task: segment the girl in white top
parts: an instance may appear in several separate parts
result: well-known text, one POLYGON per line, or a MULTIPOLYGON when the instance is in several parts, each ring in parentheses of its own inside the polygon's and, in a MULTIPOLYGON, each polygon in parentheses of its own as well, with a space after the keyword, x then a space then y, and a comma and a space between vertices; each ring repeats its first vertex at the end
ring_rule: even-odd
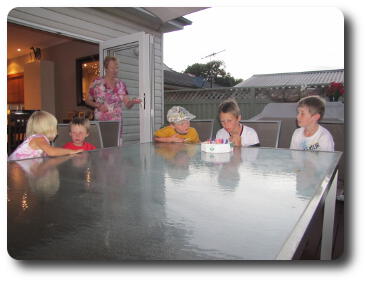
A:
POLYGON ((219 107, 219 119, 221 124, 223 128, 219 130, 216 135, 216 138, 221 139, 228 139, 232 142, 234 146, 250 146, 259 145, 259 141, 258 136, 255 130, 240 123, 241 117, 240 111, 239 107, 237 103, 234 99, 228 99, 223 101, 219 107))
POLYGON ((50 146, 50 141, 53 141, 57 135, 57 119, 51 114, 45 111, 35 111, 30 117, 27 123, 26 134, 26 141, 25 139, 8 158, 8 160, 18 160, 23 159, 40 157, 47 156, 58 156, 72 154, 77 153, 84 150, 75 150, 67 149, 56 147, 50 146))
POLYGON ((306 150, 315 151, 334 151, 334 143, 333 138, 329 131, 317 123, 323 117, 325 110, 325 104, 321 97, 317 96, 309 96, 300 100, 298 104, 297 111, 297 122, 300 127, 294 131, 291 142, 290 149, 306 150))

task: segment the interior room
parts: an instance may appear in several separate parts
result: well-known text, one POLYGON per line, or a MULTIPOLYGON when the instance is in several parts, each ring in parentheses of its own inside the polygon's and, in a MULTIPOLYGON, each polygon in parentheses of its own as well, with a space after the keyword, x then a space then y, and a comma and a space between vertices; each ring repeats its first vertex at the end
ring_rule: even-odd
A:
POLYGON ((60 122, 67 119, 68 113, 76 111, 86 111, 91 110, 83 103, 89 83, 94 77, 99 75, 98 44, 88 42, 15 24, 8 22, 7 33, 7 106, 8 112, 12 110, 35 110, 42 109, 47 110, 55 115, 60 122))

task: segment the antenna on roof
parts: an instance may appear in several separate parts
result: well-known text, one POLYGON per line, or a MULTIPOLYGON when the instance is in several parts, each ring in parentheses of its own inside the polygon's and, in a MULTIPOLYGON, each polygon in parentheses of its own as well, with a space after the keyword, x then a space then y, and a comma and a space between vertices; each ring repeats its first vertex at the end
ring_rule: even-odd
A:
POLYGON ((226 49, 216 52, 213 52, 213 53, 201 58, 202 59, 204 59, 210 57, 210 59, 211 61, 211 57, 212 57, 218 54, 219 53, 226 51, 224 50, 226 49))
MULTIPOLYGON (((212 89, 213 85, 213 77, 212 70, 209 70, 209 73, 207 78, 206 79, 209 83, 210 81, 210 86, 212 89)), ((210 57, 210 61, 212 61, 212 60, 211 56, 212 57, 218 54, 219 53, 224 52, 225 50, 225 49, 217 52, 213 52, 213 53, 206 56, 200 59, 204 59, 210 57)), ((209 64, 208 62, 207 64, 209 64)))

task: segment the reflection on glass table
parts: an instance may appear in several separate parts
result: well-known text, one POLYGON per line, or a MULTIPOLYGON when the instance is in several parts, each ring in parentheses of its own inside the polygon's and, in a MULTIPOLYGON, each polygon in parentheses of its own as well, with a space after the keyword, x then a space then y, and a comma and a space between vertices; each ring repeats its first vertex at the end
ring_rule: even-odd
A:
POLYGON ((321 258, 328 259, 331 254, 333 214, 332 202, 335 198, 337 166, 341 152, 308 152, 266 148, 238 148, 229 156, 207 157, 200 150, 200 145, 188 144, 165 144, 143 143, 103 149, 76 155, 62 161, 62 157, 37 160, 47 168, 47 161, 52 160, 58 164, 50 164, 50 170, 57 170, 58 189, 51 194, 45 190, 35 192, 30 182, 39 173, 37 169, 25 172, 26 161, 8 162, 8 250, 11 256, 18 259, 52 259, 123 260, 264 260, 297 258, 307 228, 316 210, 325 204, 324 228, 321 258), (27 197, 27 208, 24 210, 24 196, 27 197))

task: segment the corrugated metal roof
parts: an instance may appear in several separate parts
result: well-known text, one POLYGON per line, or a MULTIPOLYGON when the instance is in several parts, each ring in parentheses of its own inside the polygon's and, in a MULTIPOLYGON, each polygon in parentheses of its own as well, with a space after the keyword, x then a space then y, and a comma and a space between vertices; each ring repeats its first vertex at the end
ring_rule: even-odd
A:
POLYGON ((236 85, 235 87, 285 87, 290 86, 313 85, 326 85, 332 82, 344 82, 344 69, 338 69, 334 70, 326 70, 316 71, 300 72, 286 73, 264 74, 260 74, 254 75, 248 79, 236 85))

